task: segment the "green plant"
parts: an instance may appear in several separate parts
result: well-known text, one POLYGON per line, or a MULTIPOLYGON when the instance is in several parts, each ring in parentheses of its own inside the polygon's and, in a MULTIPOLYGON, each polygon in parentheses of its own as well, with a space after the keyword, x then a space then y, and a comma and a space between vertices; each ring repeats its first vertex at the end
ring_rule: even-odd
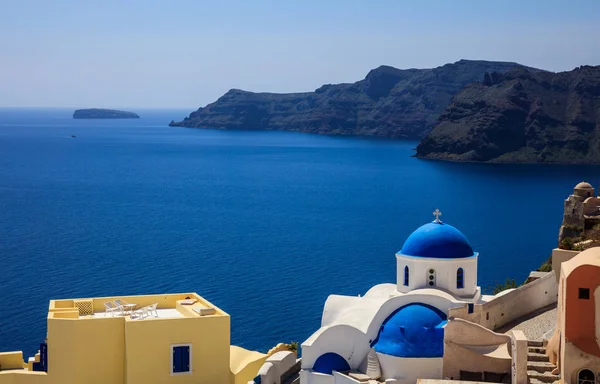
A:
POLYGON ((585 248, 584 244, 577 244, 572 246, 572 250, 577 251, 583 251, 585 248))
POLYGON ((552 267, 551 263, 546 262, 539 267, 541 268, 538 268, 538 271, 543 272, 550 272, 552 271, 552 267))
POLYGON ((575 225, 565 225, 564 228, 568 230, 579 232, 582 232, 583 230, 583 228, 579 226, 575 225))
POLYGON ((498 293, 508 289, 517 288, 518 286, 515 280, 513 279, 507 278, 505 282, 503 283, 498 284, 494 287, 492 291, 493 295, 499 294, 498 293))
POLYGON ((298 342, 293 341, 288 344, 287 345, 288 349, 293 352, 298 352, 298 348, 299 344, 298 342))
POLYGON ((561 249, 567 250, 571 250, 573 247, 573 239, 568 237, 566 237, 560 242, 559 247, 561 249))

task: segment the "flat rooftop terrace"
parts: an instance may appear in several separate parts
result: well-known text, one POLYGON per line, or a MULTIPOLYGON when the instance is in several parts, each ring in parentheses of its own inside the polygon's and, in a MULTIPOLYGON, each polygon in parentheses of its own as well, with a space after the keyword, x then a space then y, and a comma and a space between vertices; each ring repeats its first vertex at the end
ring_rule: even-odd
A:
POLYGON ((48 318, 59 319, 88 319, 123 318, 129 321, 138 321, 202 317, 227 316, 229 315, 196 293, 183 293, 179 294, 169 294, 126 296, 102 297, 55 300, 50 300, 48 318))

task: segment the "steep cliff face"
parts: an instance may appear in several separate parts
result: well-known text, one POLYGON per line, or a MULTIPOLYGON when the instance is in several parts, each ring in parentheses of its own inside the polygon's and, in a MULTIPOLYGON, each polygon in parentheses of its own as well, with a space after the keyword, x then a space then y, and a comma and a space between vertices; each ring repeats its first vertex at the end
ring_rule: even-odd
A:
POLYGON ((533 72, 523 68, 516 68, 504 74, 487 74, 481 83, 470 84, 455 96, 452 102, 440 116, 438 123, 417 147, 417 157, 459 161, 504 162, 587 163, 600 163, 600 66, 583 66, 569 72, 554 73, 544 72, 533 72))
POLYGON ((181 122, 171 122, 171 126, 203 128, 258 130, 281 130, 325 134, 372 136, 395 138, 421 138, 430 130, 454 95, 468 83, 481 80, 486 72, 505 72, 520 65, 515 63, 463 60, 432 69, 412 69, 402 70, 387 66, 382 66, 370 71, 363 80, 350 84, 324 85, 313 92, 289 94, 255 93, 232 89, 216 101, 192 113, 181 122))

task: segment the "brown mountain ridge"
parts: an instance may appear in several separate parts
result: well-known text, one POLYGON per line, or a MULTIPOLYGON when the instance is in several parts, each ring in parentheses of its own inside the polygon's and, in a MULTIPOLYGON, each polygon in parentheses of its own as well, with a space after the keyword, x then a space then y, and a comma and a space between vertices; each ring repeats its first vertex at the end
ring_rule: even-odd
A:
POLYGON ((584 163, 600 163, 600 66, 581 66, 572 71, 558 73, 531 71, 526 68, 515 68, 503 74, 494 73, 485 75, 483 81, 468 85, 456 95, 440 116, 435 128, 418 144, 416 156, 422 158, 461 161, 496 162, 584 163))
POLYGON ((266 93, 256 93, 233 89, 214 102, 192 113, 180 122, 171 122, 170 126, 199 128, 258 130, 278 130, 337 135, 369 136, 412 139, 421 138, 434 126, 440 114, 451 101, 453 96, 467 84, 483 79, 485 72, 496 72, 503 73, 515 67, 524 67, 517 63, 469 60, 460 61, 430 69, 400 69, 384 66, 371 70, 364 79, 350 84, 324 85, 313 92, 284 94, 266 93))

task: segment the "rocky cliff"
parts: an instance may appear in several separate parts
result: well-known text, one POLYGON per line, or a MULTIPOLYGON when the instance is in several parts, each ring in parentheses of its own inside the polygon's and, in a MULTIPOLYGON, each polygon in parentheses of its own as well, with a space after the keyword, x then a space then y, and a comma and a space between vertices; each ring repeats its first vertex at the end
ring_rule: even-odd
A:
POLYGON ((141 118, 136 113, 125 111, 106 109, 99 109, 94 108, 90 109, 83 109, 75 110, 73 114, 73 119, 111 119, 134 118, 141 118))
POLYGON ((482 79, 486 72, 505 72, 520 65, 515 63, 462 60, 454 63, 431 69, 412 69, 402 70, 387 66, 382 66, 370 71, 363 80, 350 84, 324 85, 313 92, 289 94, 255 93, 235 89, 231 90, 214 102, 192 113, 181 122, 171 122, 171 126, 203 128, 258 130, 281 130, 325 134, 373 136, 395 138, 420 138, 430 130, 454 95, 467 84, 482 79))
POLYGON ((417 147, 417 157, 459 161, 504 162, 581 163, 600 163, 600 66, 583 66, 569 72, 554 73, 546 72, 533 72, 523 68, 515 68, 503 74, 486 74, 481 82, 468 85, 454 97, 452 102, 441 115, 437 124, 417 147))

